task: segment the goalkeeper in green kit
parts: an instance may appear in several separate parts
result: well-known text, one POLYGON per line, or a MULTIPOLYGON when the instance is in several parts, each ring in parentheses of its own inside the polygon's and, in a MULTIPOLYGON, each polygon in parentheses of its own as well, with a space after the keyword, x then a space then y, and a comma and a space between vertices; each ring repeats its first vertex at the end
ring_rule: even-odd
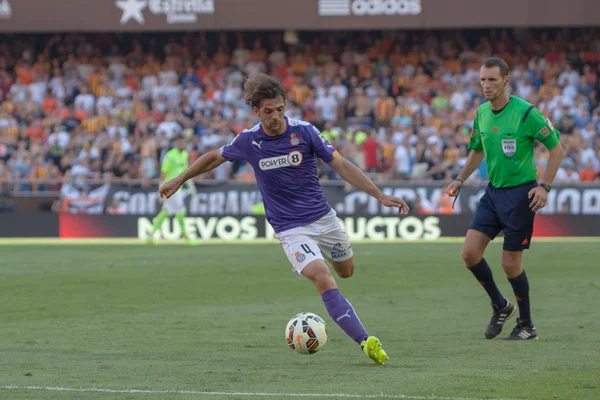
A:
MULTIPOLYGON (((167 217, 174 215, 181 229, 181 236, 188 239, 190 245, 196 242, 189 237, 185 225, 186 207, 184 201, 184 197, 181 189, 168 199, 161 199, 162 203, 162 209, 158 215, 153 219, 152 237, 158 231, 167 217)), ((189 156, 186 147, 185 139, 179 137, 176 141, 176 147, 168 151, 164 157, 161 166, 161 182, 166 182, 182 174, 189 167, 189 156)), ((186 184, 190 193, 196 194, 195 186, 192 180, 188 180, 186 184)), ((149 239, 154 243, 154 238, 149 239)))
POLYGON ((502 267, 513 289, 519 312, 516 326, 506 340, 538 339, 537 332, 531 316, 528 278, 522 266, 522 255, 524 250, 529 248, 532 237, 535 213, 546 205, 548 193, 564 154, 559 138, 559 133, 537 108, 520 98, 507 94, 506 87, 510 80, 508 64, 500 58, 488 58, 482 65, 480 71, 480 82, 487 101, 478 108, 470 138, 468 160, 458 176, 448 187, 447 192, 450 196, 457 196, 463 183, 478 167, 485 156, 489 179, 489 184, 468 229, 462 250, 462 259, 490 297, 493 310, 492 318, 485 331, 485 338, 491 339, 499 335, 504 325, 517 311, 517 307, 501 294, 494 280, 492 272, 483 255, 488 244, 503 230, 504 238, 502 257, 502 267), (536 140, 542 143, 550 152, 546 168, 538 184, 534 148, 536 140))

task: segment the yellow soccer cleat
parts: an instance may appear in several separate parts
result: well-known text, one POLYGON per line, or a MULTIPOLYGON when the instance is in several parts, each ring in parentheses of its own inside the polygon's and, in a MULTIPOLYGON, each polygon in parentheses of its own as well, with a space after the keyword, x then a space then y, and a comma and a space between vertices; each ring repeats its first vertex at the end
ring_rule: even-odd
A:
POLYGON ((382 365, 388 360, 388 356, 382 347, 379 339, 373 336, 369 336, 368 338, 362 341, 361 346, 366 355, 378 364, 382 365))

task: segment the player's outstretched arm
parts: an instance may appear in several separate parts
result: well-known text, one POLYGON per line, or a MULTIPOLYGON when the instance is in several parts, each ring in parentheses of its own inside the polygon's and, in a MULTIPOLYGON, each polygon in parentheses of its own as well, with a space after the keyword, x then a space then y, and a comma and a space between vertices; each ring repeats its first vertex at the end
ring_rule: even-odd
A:
POLYGON ((202 155, 183 173, 175 178, 165 183, 160 187, 159 192, 160 197, 170 198, 186 181, 197 176, 212 170, 225 162, 227 160, 220 154, 220 149, 216 149, 202 155))
POLYGON ((405 201, 397 197, 388 196, 381 192, 377 186, 372 181, 369 177, 364 174, 362 170, 361 170, 352 163, 340 155, 339 155, 327 164, 336 171, 344 180, 380 201, 384 205, 388 207, 398 207, 400 213, 407 214, 409 210, 409 208, 405 201))
POLYGON ((461 187, 463 182, 470 177, 473 172, 479 167, 485 155, 484 151, 480 150, 471 150, 468 156, 465 164, 461 171, 455 180, 451 182, 446 191, 449 196, 456 196, 461 187))

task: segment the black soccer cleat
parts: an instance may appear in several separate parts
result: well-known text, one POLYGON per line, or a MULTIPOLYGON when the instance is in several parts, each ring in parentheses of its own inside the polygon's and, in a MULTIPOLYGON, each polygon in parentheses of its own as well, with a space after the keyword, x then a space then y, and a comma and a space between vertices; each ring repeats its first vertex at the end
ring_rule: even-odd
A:
POLYGON ((523 321, 519 318, 517 318, 517 324, 509 336, 503 340, 523 340, 538 339, 537 332, 535 327, 531 327, 530 324, 523 321))
POLYGON ((486 329, 485 334, 485 339, 492 339, 499 335, 502 332, 503 326, 515 313, 517 309, 517 307, 509 301, 507 299, 507 304, 503 309, 499 309, 494 305, 492 305, 494 311, 490 322, 486 329))

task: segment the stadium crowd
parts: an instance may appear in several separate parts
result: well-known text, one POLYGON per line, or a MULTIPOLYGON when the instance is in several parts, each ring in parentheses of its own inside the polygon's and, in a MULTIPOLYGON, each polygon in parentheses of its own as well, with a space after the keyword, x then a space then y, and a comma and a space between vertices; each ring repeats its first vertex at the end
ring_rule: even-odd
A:
MULTIPOLYGON (((5 36, 0 37, 0 190, 60 190, 62 181, 145 181, 159 178, 161 158, 177 136, 186 136, 192 160, 205 151, 225 144, 243 129, 257 123, 242 94, 244 76, 260 71, 278 77, 287 90, 288 116, 313 122, 343 155, 380 180, 446 180, 457 175, 467 156, 468 135, 478 105, 482 102, 478 73, 481 61, 492 54, 504 58, 511 67, 510 91, 537 106, 562 134, 561 139, 568 154, 556 177, 559 182, 600 181, 600 109, 599 105, 600 29, 539 31, 499 30, 444 32, 350 32, 302 33, 300 37, 275 33, 93 34, 5 36)), ((252 181, 252 168, 242 163, 226 163, 203 179, 252 181)), ((322 180, 339 178, 325 165, 320 165, 322 180)), ((545 165, 545 149, 537 147, 539 170, 545 165)), ((471 180, 486 180, 484 164, 471 180)))

